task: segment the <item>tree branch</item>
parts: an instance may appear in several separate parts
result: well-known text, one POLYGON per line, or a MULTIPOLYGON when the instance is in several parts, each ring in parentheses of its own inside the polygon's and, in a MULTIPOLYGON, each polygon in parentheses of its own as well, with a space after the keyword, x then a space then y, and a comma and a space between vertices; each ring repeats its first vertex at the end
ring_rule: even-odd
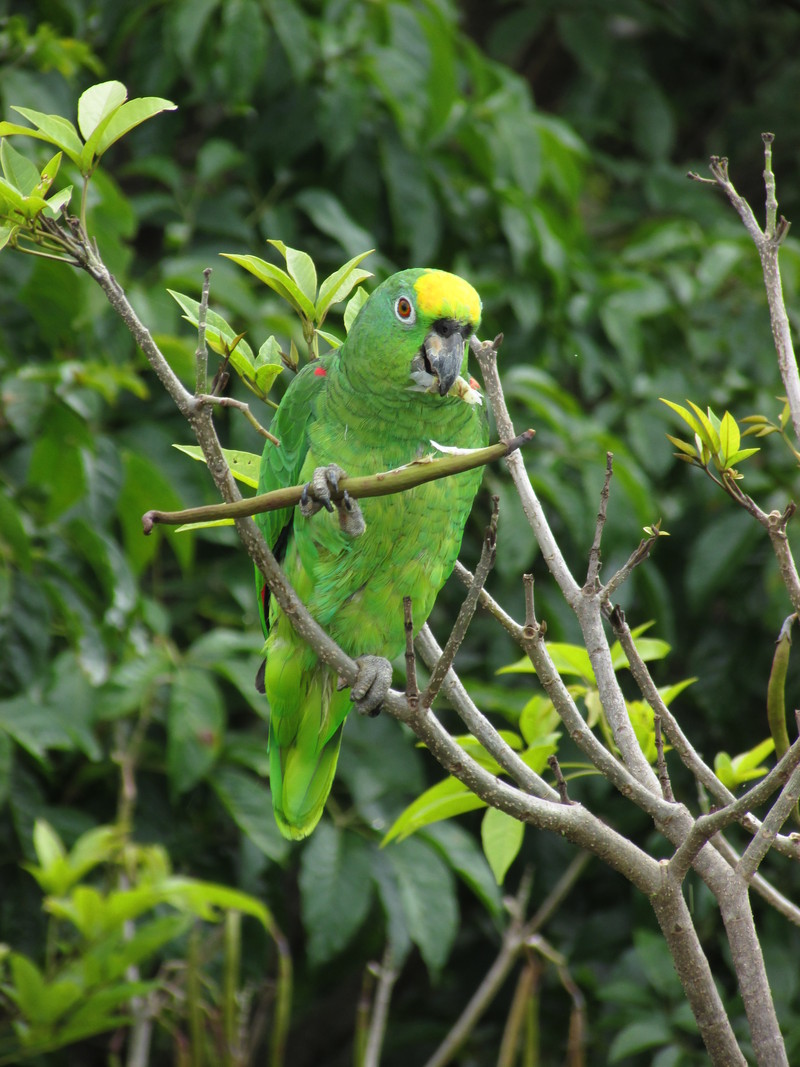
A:
MULTIPOLYGON (((432 481, 476 468, 508 455, 533 439, 533 431, 528 430, 512 440, 454 455, 416 460, 395 469, 368 476, 340 478, 336 492, 330 494, 333 501, 342 501, 345 491, 354 499, 392 495, 432 481)), ((300 501, 305 485, 297 485, 245 498, 238 494, 234 502, 187 509, 175 512, 151 510, 142 517, 143 531, 148 535, 155 524, 180 524, 217 521, 221 519, 237 519, 297 505, 300 501)))

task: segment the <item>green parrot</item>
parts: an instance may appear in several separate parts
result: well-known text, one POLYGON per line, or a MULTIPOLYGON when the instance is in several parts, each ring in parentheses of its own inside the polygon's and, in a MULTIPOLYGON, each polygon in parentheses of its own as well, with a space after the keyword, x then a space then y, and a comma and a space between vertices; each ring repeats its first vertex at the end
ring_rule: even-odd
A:
POLYGON ((268 696, 270 780, 275 817, 281 833, 292 840, 307 837, 319 821, 334 778, 345 719, 353 703, 361 713, 376 714, 391 683, 391 660, 405 649, 402 597, 412 597, 415 631, 426 622, 438 593, 453 568, 483 469, 428 483, 401 494, 331 504, 338 477, 372 475, 434 452, 432 443, 474 449, 488 442, 488 423, 475 382, 468 377, 466 342, 480 324, 481 300, 471 285, 453 274, 431 269, 409 269, 389 277, 365 302, 341 347, 304 367, 288 387, 270 428, 282 444, 265 446, 260 470, 259 493, 306 482, 301 506, 256 516, 257 523, 292 584, 314 618, 359 665, 360 673, 349 694, 294 630, 257 573, 260 610, 267 639, 257 685, 268 696))

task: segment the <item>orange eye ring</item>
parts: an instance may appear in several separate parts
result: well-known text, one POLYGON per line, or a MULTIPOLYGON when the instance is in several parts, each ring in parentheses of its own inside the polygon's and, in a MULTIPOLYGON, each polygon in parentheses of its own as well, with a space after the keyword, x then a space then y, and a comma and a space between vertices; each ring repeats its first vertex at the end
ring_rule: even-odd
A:
POLYGON ((394 307, 395 314, 398 319, 406 324, 413 323, 416 317, 413 306, 407 297, 401 296, 396 301, 394 307))

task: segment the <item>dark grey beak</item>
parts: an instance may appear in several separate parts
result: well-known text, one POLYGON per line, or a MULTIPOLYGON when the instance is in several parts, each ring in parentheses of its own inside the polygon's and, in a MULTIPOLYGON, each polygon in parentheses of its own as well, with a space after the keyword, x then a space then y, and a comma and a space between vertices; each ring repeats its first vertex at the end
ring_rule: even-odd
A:
POLYGON ((438 379, 438 389, 440 396, 446 396, 460 372, 464 356, 465 333, 471 333, 471 328, 450 319, 441 319, 435 323, 426 337, 423 345, 425 357, 431 371, 438 379))

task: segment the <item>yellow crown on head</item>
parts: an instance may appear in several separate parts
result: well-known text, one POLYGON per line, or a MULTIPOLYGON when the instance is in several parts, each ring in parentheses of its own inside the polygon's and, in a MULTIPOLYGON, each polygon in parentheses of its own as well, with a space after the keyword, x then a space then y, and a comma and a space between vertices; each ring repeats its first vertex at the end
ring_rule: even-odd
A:
POLYGON ((477 326, 481 317, 481 303, 479 295, 473 287, 463 279, 448 272, 437 270, 430 270, 418 278, 414 285, 418 308, 423 314, 436 318, 451 318, 460 322, 467 321, 477 326))

